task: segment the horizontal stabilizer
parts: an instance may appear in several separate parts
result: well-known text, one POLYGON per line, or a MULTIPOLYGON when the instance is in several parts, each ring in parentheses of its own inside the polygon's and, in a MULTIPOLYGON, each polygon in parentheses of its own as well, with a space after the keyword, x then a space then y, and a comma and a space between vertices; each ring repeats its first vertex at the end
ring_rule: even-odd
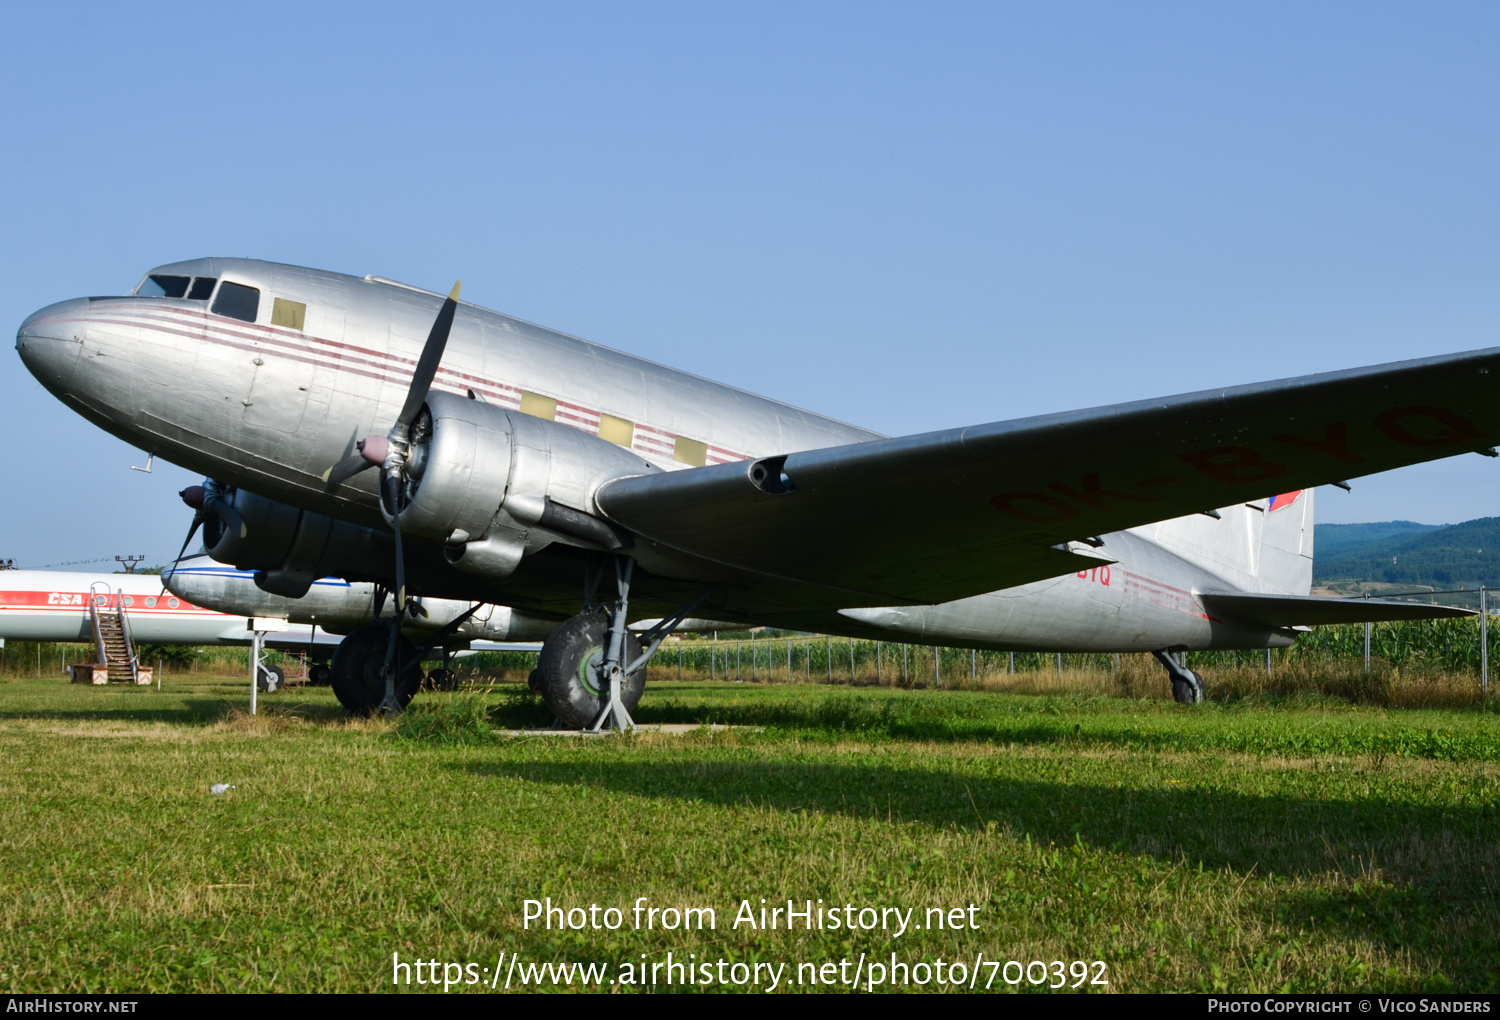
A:
POLYGON ((1476 614, 1470 610, 1455 607, 1377 599, 1342 599, 1307 596, 1243 593, 1201 593, 1199 598, 1210 614, 1231 617, 1238 621, 1274 628, 1355 623, 1457 618, 1476 614))

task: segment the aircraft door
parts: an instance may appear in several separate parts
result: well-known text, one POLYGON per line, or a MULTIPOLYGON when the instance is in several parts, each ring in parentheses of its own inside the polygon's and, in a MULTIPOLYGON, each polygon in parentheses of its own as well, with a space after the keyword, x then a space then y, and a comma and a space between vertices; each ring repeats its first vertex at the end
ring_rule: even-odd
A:
POLYGON ((251 361, 253 370, 244 404, 244 422, 248 427, 295 435, 308 431, 308 439, 318 431, 327 415, 327 376, 332 370, 320 366, 328 360, 330 342, 336 344, 342 339, 344 324, 342 305, 335 294, 323 295, 300 279, 295 288, 274 288, 262 295, 269 330, 260 333, 251 361))

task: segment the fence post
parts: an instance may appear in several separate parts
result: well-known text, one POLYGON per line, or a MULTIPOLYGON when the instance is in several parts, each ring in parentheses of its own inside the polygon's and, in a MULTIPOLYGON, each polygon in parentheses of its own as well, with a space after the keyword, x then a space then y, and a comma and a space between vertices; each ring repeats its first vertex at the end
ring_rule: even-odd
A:
POLYGON ((902 681, 903 685, 908 685, 908 647, 904 642, 902 645, 902 681))
POLYGON ((788 636, 787 643, 787 662, 786 683, 791 684, 792 662, 792 639, 788 636))
POLYGON ((710 677, 711 681, 716 680, 716 657, 717 631, 712 632, 710 655, 710 677))
POLYGON ((977 679, 977 649, 971 649, 971 680, 977 679))
POLYGON ((1366 673, 1370 672, 1371 645, 1371 636, 1372 626, 1371 622, 1367 621, 1364 624, 1364 638, 1363 649, 1364 671, 1366 673))
POLYGON ((941 648, 934 646, 934 653, 935 683, 935 689, 941 689, 940 658, 941 648))
POLYGON ((827 656, 827 668, 828 680, 831 685, 833 679, 832 674, 832 662, 831 639, 831 635, 826 636, 827 644, 826 648, 827 656))
POLYGON ((1015 653, 1012 651, 1008 653, 1008 671, 1011 675, 1015 673, 1015 653))
POLYGON ((1061 652, 1056 653, 1056 662, 1058 675, 1061 680, 1063 674, 1063 663, 1062 661, 1063 657, 1061 652))
POLYGON ((877 686, 881 685, 882 679, 881 656, 881 644, 878 640, 875 642, 877 686))
POLYGON ((810 638, 805 644, 805 673, 807 681, 810 683, 810 638))
POLYGON ((1268 675, 1270 675, 1272 671, 1272 656, 1271 649, 1268 645, 1264 652, 1264 658, 1265 670, 1268 675))
POLYGON ((1487 590, 1485 586, 1480 586, 1480 601, 1481 623, 1480 627, 1481 645, 1481 689, 1482 699, 1487 697, 1488 675, 1488 654, 1487 631, 1488 618, 1487 603, 1487 590))

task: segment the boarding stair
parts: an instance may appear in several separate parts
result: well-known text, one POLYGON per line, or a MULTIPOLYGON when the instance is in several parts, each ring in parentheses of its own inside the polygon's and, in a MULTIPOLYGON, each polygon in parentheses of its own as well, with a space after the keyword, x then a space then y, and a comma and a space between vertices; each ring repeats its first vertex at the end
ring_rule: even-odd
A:
POLYGON ((123 592, 110 593, 107 582, 95 582, 90 588, 90 614, 97 661, 106 667, 109 683, 138 683, 138 658, 124 604, 123 592))

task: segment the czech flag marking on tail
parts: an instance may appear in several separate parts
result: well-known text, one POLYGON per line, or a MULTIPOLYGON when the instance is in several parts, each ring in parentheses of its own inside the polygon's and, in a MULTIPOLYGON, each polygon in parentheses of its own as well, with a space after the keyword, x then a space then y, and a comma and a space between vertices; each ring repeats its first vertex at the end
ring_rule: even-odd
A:
POLYGON ((1303 490, 1298 490, 1277 495, 1272 498, 1268 507, 1268 511, 1275 511, 1283 509, 1293 504, 1301 494, 1303 490))

